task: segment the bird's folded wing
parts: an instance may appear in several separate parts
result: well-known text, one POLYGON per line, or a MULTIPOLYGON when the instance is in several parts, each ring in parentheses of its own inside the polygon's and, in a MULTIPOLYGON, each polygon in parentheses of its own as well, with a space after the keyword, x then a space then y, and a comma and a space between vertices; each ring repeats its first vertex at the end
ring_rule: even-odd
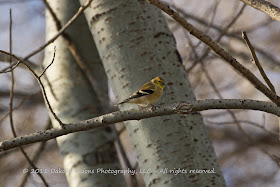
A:
POLYGON ((135 93, 132 95, 131 95, 129 99, 139 98, 140 97, 148 95, 153 94, 155 90, 149 89, 147 90, 140 90, 135 93))

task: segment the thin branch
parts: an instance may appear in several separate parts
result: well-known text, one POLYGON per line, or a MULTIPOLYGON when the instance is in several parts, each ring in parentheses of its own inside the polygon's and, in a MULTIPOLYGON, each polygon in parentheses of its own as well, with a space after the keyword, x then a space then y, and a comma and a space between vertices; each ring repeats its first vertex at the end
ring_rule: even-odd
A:
POLYGON ((275 161, 277 162, 278 166, 280 166, 280 156, 275 155, 273 154, 272 156, 275 161))
MULTIPOLYGON (((115 137, 114 141, 115 147, 118 147, 118 149, 124 161, 124 163, 127 169, 128 168, 132 168, 132 166, 130 162, 124 149, 124 147, 121 141, 119 135, 119 133, 114 125, 113 127, 112 125, 112 129, 115 137)), ((131 175, 130 177, 132 184, 133 187, 137 187, 138 185, 137 180, 135 175, 131 175)))
MULTIPOLYGON (((104 94, 97 89, 98 88, 97 84, 98 84, 97 80, 94 78, 92 73, 88 67, 87 68, 87 63, 85 62, 78 49, 78 48, 74 42, 72 42, 71 37, 65 32, 64 31, 61 35, 64 41, 67 44, 68 48, 70 51, 76 62, 80 68, 83 73, 89 81, 90 84, 93 89, 98 96, 97 98, 102 105, 106 104, 101 100, 104 100, 104 94)), ((57 31, 61 29, 61 24, 58 18, 53 10, 49 4, 46 0, 43 0, 48 10, 52 16, 54 20, 56 27, 57 31)))
MULTIPOLYGON (((34 170, 38 168, 33 168, 33 167, 29 165, 30 166, 24 167, 28 170, 25 170, 29 172, 24 172, 22 176, 18 186, 20 187, 24 187, 26 182, 27 182, 28 177, 30 174, 31 169, 35 169, 34 170)), ((39 158, 41 153, 42 153, 45 148, 46 143, 47 142, 43 141, 41 142, 40 143, 39 147, 36 151, 36 152, 33 157, 31 161, 32 162, 36 163, 39 158)), ((47 186, 46 183, 45 186, 47 186)), ((38 173, 40 173, 39 171, 38 173)))
POLYGON ((275 89, 273 85, 267 76, 262 67, 262 66, 259 61, 256 54, 254 49, 252 45, 249 40, 245 31, 242 32, 242 37, 245 41, 246 44, 250 51, 253 58, 253 60, 263 78, 271 90, 272 91, 276 94, 276 93, 275 89))
MULTIPOLYGON (((258 123, 252 121, 246 120, 237 120, 241 123, 244 123, 249 124, 255 127, 257 127, 261 129, 265 132, 275 136, 279 134, 278 133, 271 131, 267 129, 263 126, 258 124, 258 123)), ((207 123, 218 125, 224 125, 237 123, 234 121, 229 121, 217 122, 209 120, 206 120, 207 123)))
MULTIPOLYGON (((44 141, 42 142, 40 142, 40 144, 32 158, 32 162, 35 163, 37 162, 40 156, 43 152, 44 148, 45 150, 46 142, 44 141)), ((24 187, 26 182, 27 182, 28 176, 30 176, 30 172, 24 172, 22 176, 20 182, 18 186, 20 187, 24 187)), ((46 130, 51 128, 51 121, 49 118, 45 126, 45 130, 46 130)), ((29 165, 30 166, 26 166, 24 167, 28 170, 25 171, 29 171, 31 170, 31 166, 29 165)))
MULTIPOLYGON (((39 93, 40 93, 39 91, 38 93, 32 94, 25 96, 24 97, 19 103, 18 105, 12 108, 12 111, 14 111, 21 107, 25 102, 26 101, 30 98, 32 97, 34 100, 34 96, 35 96, 39 93)), ((10 112, 10 111, 8 112, 2 116, 0 118, 0 126, 1 124, 1 123, 5 118, 9 116, 10 112)), ((15 97, 15 93, 13 93, 14 98, 15 97)), ((1 93, 0 95, 1 97, 1 93)))
MULTIPOLYGON (((229 29, 238 19, 242 14, 246 6, 246 4, 242 6, 242 7, 233 19, 226 25, 224 29, 221 30, 221 34, 219 36, 215 41, 216 43, 220 42, 220 41, 225 34, 226 34, 229 29)), ((187 69, 187 72, 190 72, 198 63, 199 62, 203 61, 208 55, 210 50, 210 48, 207 48, 204 53, 200 58, 195 61, 191 67, 187 69)))
MULTIPOLYGON (((44 3, 48 11, 49 11, 55 22, 57 30, 60 30, 62 27, 60 22, 53 10, 50 6, 48 2, 46 1, 48 0, 43 0, 44 3)), ((67 33, 62 33, 62 35, 66 34, 67 33)))
MULTIPOLYGON (((269 25, 269 24, 273 23, 273 20, 269 19, 271 18, 267 18, 263 20, 259 22, 258 22, 246 27, 241 27, 243 28, 242 30, 238 29, 233 31, 227 34, 229 35, 239 35, 239 33, 240 33, 244 30, 246 30, 247 33, 249 33, 257 31, 257 30, 262 28, 264 27, 268 27, 269 25)), ((240 36, 236 36, 238 37, 240 36)))
POLYGON ((46 71, 53 63, 55 58, 56 50, 56 46, 54 46, 54 51, 52 61, 44 70, 41 74, 41 75, 37 77, 41 78, 43 76, 46 71))
MULTIPOLYGON (((209 73, 205 67, 202 61, 199 61, 201 66, 201 68, 205 75, 209 83, 214 91, 217 95, 219 99, 224 99, 218 88, 216 87, 215 83, 211 77, 209 73)), ((235 113, 228 109, 227 110, 227 111, 235 122, 238 128, 245 136, 245 137, 249 137, 249 135, 245 132, 240 123, 237 119, 235 113)), ((198 56, 192 43, 190 39, 189 42, 189 43, 191 47, 194 54, 195 54, 195 58, 198 59, 198 56)), ((243 11, 245 7, 244 5, 237 15, 241 15, 242 11, 243 11)), ((225 29, 226 30, 230 28, 228 27, 234 23, 234 21, 233 20, 225 29)), ((220 40, 222 36, 225 32, 223 32, 218 39, 219 40, 220 40)), ((233 19, 236 20, 237 20, 237 16, 233 19)))
POLYGON ((262 111, 273 114, 280 117, 280 110, 278 106, 273 103, 261 101, 252 100, 236 99, 219 99, 213 100, 203 100, 178 103, 164 107, 152 109, 135 110, 119 111, 99 116, 94 118, 65 125, 64 128, 54 128, 45 131, 41 131, 28 135, 11 139, 0 143, 0 151, 8 150, 20 146, 42 141, 46 141, 60 136, 75 132, 82 131, 105 126, 115 123, 131 120, 139 120, 159 116, 177 114, 187 114, 205 110, 216 109, 245 109, 262 111))
POLYGON ((24 61, 28 59, 36 54, 42 50, 47 46, 58 38, 72 23, 79 17, 90 4, 92 1, 93 0, 89 0, 87 1, 82 5, 74 16, 60 29, 56 35, 52 37, 49 41, 40 47, 36 50, 31 53, 24 58, 23 59, 24 61))
MULTIPOLYGON (((208 33, 209 30, 213 24, 216 16, 218 7, 221 1, 220 0, 216 0, 215 3, 213 10, 212 12, 211 10, 212 14, 212 15, 208 24, 204 32, 207 33, 208 33)), ((202 17, 208 17, 210 16, 206 16, 208 15, 206 14, 202 17)), ((195 46, 198 47, 198 46, 199 45, 195 46)))
MULTIPOLYGON (((220 0, 216 0, 213 11, 212 11, 213 13, 211 19, 210 17, 210 21, 207 25, 205 30, 204 31, 205 33, 209 33, 208 32, 214 23, 214 21, 217 11, 218 5, 220 4, 220 0)), ((196 44, 195 48, 199 47, 202 42, 199 40, 200 41, 196 44)), ((202 16, 205 17, 209 17, 206 15, 202 16)))
MULTIPOLYGON (((14 128, 13 117, 13 101, 14 85, 14 73, 12 69, 11 71, 11 86, 10 93, 9 110, 9 117, 11 129, 14 136, 15 137, 16 137, 16 133, 14 128)), ((10 52, 8 53, 12 54, 12 12, 10 8, 10 18, 9 35, 9 50, 10 52)), ((12 63, 12 57, 10 54, 10 63, 12 63)))
POLYGON ((6 52, 2 50, 0 50, 0 52, 5 54, 10 55, 14 58, 15 58, 27 67, 31 72, 39 83, 40 86, 43 93, 44 98, 50 111, 54 117, 59 123, 62 128, 64 127, 64 124, 62 122, 57 116, 54 112, 50 104, 47 96, 46 93, 45 89, 40 78, 30 66, 28 65, 22 60, 16 56, 7 52, 6 52))
POLYGON ((9 67, 5 68, 4 69, 0 71, 0 73, 5 73, 12 72, 18 65, 19 67, 20 61, 18 61, 18 62, 14 64, 14 63, 11 62, 9 67))
MULTIPOLYGON (((4 54, 0 54, 0 61, 4 62, 8 62, 10 65, 7 67, 6 67, 0 71, 0 73, 2 73, 14 66, 17 65, 18 61, 17 62, 14 58, 11 65, 10 62, 9 56, 8 56, 4 54)), ((38 67, 38 65, 33 62, 32 62, 28 60, 24 61, 31 67, 34 69, 38 67)), ((25 66, 22 67, 26 68, 25 66)))
POLYGON ((173 18, 193 35, 206 44, 215 52, 233 67, 244 77, 251 82, 254 86, 271 100, 279 106, 280 106, 280 97, 278 96, 274 93, 268 88, 252 73, 245 67, 241 64, 234 58, 231 56, 223 49, 213 41, 210 37, 206 35, 189 23, 182 17, 176 12, 168 6, 162 3, 157 0, 148 0, 149 2, 162 10, 173 18))
MULTIPOLYGON (((54 36, 47 42, 34 51, 32 52, 21 60, 25 61, 28 60, 28 59, 44 49, 46 47, 54 41, 72 24, 84 11, 90 4, 92 1, 93 0, 89 0, 83 4, 79 9, 75 15, 61 28, 55 36, 54 36)), ((16 63, 14 63, 10 65, 10 66, 3 69, 2 69, 0 73, 5 71, 16 65, 16 63)), ((28 64, 27 62, 26 64, 28 64)))
POLYGON ((256 9, 265 13, 273 19, 279 22, 280 22, 280 8, 264 0, 240 0, 243 2, 247 4, 256 9))
POLYGON ((222 32, 219 36, 219 38, 215 41, 218 42, 221 40, 221 39, 227 32, 234 23, 236 23, 236 22, 240 17, 244 11, 246 7, 246 4, 244 4, 239 11, 235 16, 229 23, 222 31, 222 32))
MULTIPOLYGON (((14 84, 14 73, 12 69, 11 71, 11 84, 10 97, 9 110, 10 124, 14 138, 18 137, 17 136, 14 126, 13 117, 13 102, 14 84)), ((9 43, 10 63, 12 63, 12 11, 10 8, 10 17, 9 38, 9 43)), ((24 150, 20 145, 19 148, 21 152, 26 159, 29 164, 33 169, 37 169, 37 168, 33 162, 30 159, 24 150)), ((41 179, 45 185, 45 186, 49 186, 48 185, 46 181, 42 175, 41 173, 37 173, 37 174, 41 179)))
MULTIPOLYGON (((260 48, 255 47, 256 51, 266 58, 268 61, 268 63, 271 63, 273 67, 278 66, 279 66, 279 61, 275 58, 274 58, 273 54, 269 54, 269 53, 265 51, 260 48)), ((177 8, 179 12, 182 12, 183 16, 190 19, 195 21, 204 26, 207 27, 208 24, 203 19, 199 18, 196 17, 183 11, 182 9, 176 7, 176 10, 177 8)), ((226 36, 236 39, 243 42, 243 40, 241 37, 237 36, 235 31, 232 33, 227 33, 226 36)), ((214 25, 209 25, 213 28, 219 32, 220 32, 224 31, 218 25, 212 24, 214 25)), ((252 32, 252 28, 253 30, 256 26, 256 28, 260 28, 261 25, 257 24, 247 28, 245 30, 252 32), (260 27, 257 27, 258 26, 260 27)), ((240 30, 239 34, 241 32, 240 30)))

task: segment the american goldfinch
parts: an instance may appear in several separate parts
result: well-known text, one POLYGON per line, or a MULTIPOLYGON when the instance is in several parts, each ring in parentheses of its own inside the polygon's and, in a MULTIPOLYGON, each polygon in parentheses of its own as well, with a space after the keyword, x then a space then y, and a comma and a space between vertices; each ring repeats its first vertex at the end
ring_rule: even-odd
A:
POLYGON ((142 86, 139 90, 134 93, 128 98, 117 104, 116 106, 125 103, 132 103, 137 104, 143 107, 146 107, 153 104, 154 103, 159 100, 162 95, 164 86, 164 80, 160 77, 158 76, 156 77, 142 86))

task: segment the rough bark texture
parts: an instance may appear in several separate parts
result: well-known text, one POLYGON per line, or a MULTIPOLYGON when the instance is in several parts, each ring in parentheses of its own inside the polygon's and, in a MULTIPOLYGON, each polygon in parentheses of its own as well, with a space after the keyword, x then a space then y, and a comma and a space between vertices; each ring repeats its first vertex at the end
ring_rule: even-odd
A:
MULTIPOLYGON (((183 67, 181 63, 181 59, 176 49, 176 44, 161 12, 143 0, 100 0, 92 2, 91 6, 86 10, 85 14, 100 55, 117 101, 120 101, 126 98, 143 84, 158 75, 163 77, 166 81, 167 85, 162 98, 157 104, 162 105, 189 100, 194 100, 195 98, 183 67)), ((199 113, 185 116, 175 116, 159 117, 137 121, 126 122, 126 126, 129 133, 132 144, 135 150, 141 171, 148 171, 148 173, 142 173, 147 186, 225 186, 224 179, 218 166, 215 153, 200 114, 199 113), (214 169, 215 174, 206 174, 190 173, 191 169, 214 169), (182 168, 187 169, 187 173, 175 175, 169 172, 170 170, 182 168), (161 172, 161 170, 167 168, 168 173, 161 172)), ((119 107, 125 109, 133 108, 138 109, 138 107, 130 104, 125 104, 119 107)), ((80 0, 81 4, 86 1, 80 0)))
MULTIPOLYGON (((82 132, 74 133, 57 138, 57 141, 61 152, 64 157, 64 167, 69 186, 113 186, 118 183, 121 186, 125 186, 123 175, 103 174, 97 174, 97 168, 121 169, 117 156, 113 141, 114 135, 109 127, 82 132), (96 174, 85 173, 93 170, 96 174)), ((44 83, 47 89, 47 94, 54 111, 64 123, 68 123, 87 119, 102 114, 104 111, 101 105, 100 100, 97 96, 96 92, 92 88, 88 80, 75 61, 64 40, 60 37, 54 43, 57 49, 55 61, 53 65, 45 72, 50 84, 44 78, 44 83)), ((82 16, 66 31, 79 50, 80 54, 83 58, 95 79, 98 80, 97 89, 105 94, 104 96, 108 98, 107 80, 103 66, 100 61, 97 51, 91 36, 84 16, 82 16)), ((49 1, 52 8, 63 25, 73 16, 80 6, 79 2, 74 0, 61 0, 57 1, 49 1)), ((47 29, 46 34, 48 39, 57 32, 53 19, 47 11, 47 29)), ((44 63, 45 68, 50 63, 53 55, 53 45, 46 48, 44 63)), ((52 118, 53 125, 57 127, 58 123, 52 118)))
POLYGON ((279 22, 280 22, 280 11, 279 7, 276 6, 272 4, 271 3, 264 0, 240 0, 247 4, 251 6, 256 9, 265 13, 273 19, 279 22))

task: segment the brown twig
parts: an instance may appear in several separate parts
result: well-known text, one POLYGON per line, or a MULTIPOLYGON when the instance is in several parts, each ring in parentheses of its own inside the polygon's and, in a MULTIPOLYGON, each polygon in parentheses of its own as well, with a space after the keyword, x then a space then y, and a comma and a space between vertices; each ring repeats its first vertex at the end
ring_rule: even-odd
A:
MULTIPOLYGON (((245 120, 238 120, 240 124, 241 123, 245 123, 251 125, 255 127, 257 127, 261 129, 265 132, 270 134, 274 136, 277 136, 278 134, 278 133, 271 131, 267 129, 263 126, 253 121, 245 120)), ((219 122, 208 120, 205 121, 208 123, 218 125, 222 125, 233 124, 236 122, 234 121, 227 121, 219 122)))
POLYGON ((54 46, 54 51, 52 60, 50 64, 45 68, 41 74, 42 75, 37 76, 40 78, 43 76, 46 71, 53 63, 55 58, 56 50, 56 46, 54 46))
MULTIPOLYGON (((13 66, 17 66, 19 65, 20 67, 20 64, 18 64, 18 60, 17 62, 14 58, 11 65, 10 63, 10 59, 9 59, 10 57, 4 54, 0 54, 0 61, 4 62, 8 62, 10 65, 7 67, 6 67, 0 71, 0 73, 6 73, 6 71, 11 69, 11 66, 14 70, 15 67, 13 66)), ((38 67, 36 64, 28 60, 25 61, 25 62, 34 69, 38 67)), ((22 67, 26 68, 25 66, 22 67)))
MULTIPOLYGON (((90 70, 87 66, 87 65, 80 53, 75 43, 71 41, 71 37, 65 32, 64 31, 61 35, 63 39, 67 44, 68 48, 70 51, 76 62, 81 70, 89 81, 93 89, 98 96, 97 98, 102 105, 106 104, 105 103, 101 101, 104 100, 103 93, 98 89, 97 82, 94 78, 91 71, 90 70)), ((53 10, 49 4, 46 0, 43 0, 47 8, 54 20, 56 27, 57 31, 61 29, 61 23, 53 10)))
MULTIPOLYGON (((211 77, 209 73, 202 62, 200 61, 201 68, 207 79, 212 88, 218 97, 220 99, 224 99, 218 88, 216 87, 215 83, 211 77)), ((237 119, 235 114, 231 110, 227 110, 227 111, 230 115, 236 124, 238 128, 245 136, 245 137, 249 137, 249 135, 245 132, 240 123, 237 119)), ((198 59, 198 54, 197 54, 193 45, 190 39, 188 38, 189 39, 189 43, 191 47, 196 59, 198 59)), ((238 11, 240 12, 237 14, 240 15, 242 11, 238 11)), ((245 8, 244 5, 242 9, 243 10, 245 8)), ((227 30, 230 27, 226 27, 227 30)), ((222 37, 217 38, 219 39, 222 37)), ((230 23, 229 25, 231 25, 230 23)))
MULTIPOLYGON (((268 62, 272 63, 273 67, 278 66, 279 66, 278 60, 275 58, 274 58, 272 54, 270 54, 262 49, 260 48, 255 47, 255 50, 267 59, 268 59, 268 62)), ((208 23, 204 20, 200 18, 194 16, 185 12, 181 9, 178 7, 175 8, 179 10, 179 12, 182 12, 183 16, 197 22, 198 23, 207 27, 208 23)), ((236 33, 238 31, 233 31, 235 32, 224 34, 227 36, 231 38, 238 39, 236 40, 244 42, 243 41, 242 37, 237 36, 236 33)), ((255 25, 254 25, 245 29, 246 30, 251 32, 256 28, 261 28, 261 25, 263 24, 257 24, 255 25)), ((219 32, 223 32, 223 30, 220 26, 213 24, 209 26, 211 27, 219 32)), ((268 23, 272 23, 271 19, 268 19, 271 21, 268 23)), ((241 32, 240 30, 239 34, 241 32)))
MULTIPOLYGON (((35 163, 37 162, 40 156, 45 148, 46 144, 46 141, 42 141, 44 142, 40 142, 39 148, 37 149, 35 153, 32 157, 32 162, 35 163)), ((30 174, 30 172, 24 172, 22 176, 20 182, 18 186, 20 187, 24 187, 26 182, 27 182, 28 177, 30 174)), ((51 128, 51 122, 49 118, 46 124, 45 129, 45 130, 49 130, 47 129, 51 128)), ((31 166, 25 166, 26 169, 27 167, 27 171, 30 171, 31 170, 31 166)))
POLYGON ((90 4, 92 1, 93 0, 89 0, 87 1, 82 5, 74 16, 61 28, 55 36, 54 36, 47 42, 43 45, 39 47, 39 48, 28 55, 24 58, 23 57, 23 61, 27 60, 28 59, 36 54, 42 50, 51 43, 55 40, 70 26, 84 11, 90 4))
MULTIPOLYGON (((13 117, 13 102, 14 84, 14 73, 12 69, 11 72, 11 82, 10 99, 9 108, 10 124, 11 128, 14 138, 18 137, 17 136, 14 126, 13 117)), ((12 63, 12 11, 10 8, 10 17, 9 38, 9 43, 10 63, 12 63)), ((26 159, 29 164, 33 169, 37 169, 37 168, 33 162, 30 159, 24 150, 20 145, 19 148, 21 152, 26 159)), ((41 179, 45 185, 45 186, 49 186, 48 185, 46 181, 42 175, 41 173, 37 173, 37 174, 41 179)))
MULTIPOLYGON (((11 69, 11 88, 10 93, 9 110, 9 116, 11 129, 14 135, 14 137, 16 137, 15 128, 14 130, 13 115, 13 100, 14 84, 14 73, 11 69)), ((10 8, 10 18, 9 35, 9 49, 11 55, 12 53, 12 11, 10 8)), ((10 54, 10 63, 12 63, 12 57, 10 54)))
MULTIPOLYGON (((126 153, 124 149, 124 147, 120 139, 120 135, 115 126, 112 126, 113 132, 115 137, 114 141, 115 145, 115 147, 118 147, 119 152, 120 150, 120 155, 121 155, 124 161, 124 165, 128 168, 132 168, 132 167, 126 153)), ((133 187, 137 187, 138 186, 136 177, 135 175, 131 175, 130 177, 132 184, 133 187)))
POLYGON ((64 127, 64 125, 54 112, 50 104, 44 87, 40 78, 32 68, 22 60, 18 57, 5 51, 1 50, 0 51, 0 52, 5 54, 10 55, 14 58, 15 58, 27 67, 31 72, 39 83, 40 86, 43 93, 44 98, 47 103, 47 105, 50 111, 54 117, 59 123, 62 128, 64 127))
POLYGON ((274 155, 272 155, 273 158, 278 164, 280 167, 280 156, 274 155))
MULTIPOLYGON (((60 22, 53 10, 50 6, 48 2, 46 1, 48 0, 43 0, 44 3, 48 11, 49 11, 55 22, 57 30, 60 30, 62 27, 60 22)), ((62 35, 66 34, 67 33, 62 33, 62 35)))
MULTIPOLYGON (((208 32, 213 24, 214 22, 215 17, 217 12, 218 5, 220 4, 220 0, 216 0, 214 7, 212 13, 213 11, 212 17, 211 15, 210 21, 207 25, 205 30, 204 31, 205 33, 209 33, 208 32)), ((198 46, 202 43, 199 39, 199 41, 196 45, 195 48, 200 47, 198 46)), ((206 17, 208 17, 207 15, 206 17)))
MULTIPOLYGON (((31 169, 35 169, 34 170, 37 168, 33 168, 33 167, 29 165, 30 166, 24 167, 26 168, 28 172, 24 172, 22 176, 21 175, 21 179, 18 186, 20 187, 24 187, 26 182, 27 182, 28 177, 30 174, 31 169)), ((39 148, 37 150, 31 161, 32 162, 36 163, 39 158, 40 154, 42 153, 45 148, 46 142, 44 141, 42 142, 40 142, 39 148)), ((45 186, 49 186, 47 185, 45 184, 45 186)), ((39 171, 38 173, 40 173, 39 171)))
POLYGON ((232 66, 237 71, 244 77, 249 81, 260 91, 265 95, 272 101, 278 105, 279 107, 280 105, 280 97, 278 96, 274 93, 268 88, 252 73, 245 67, 241 64, 234 58, 231 56, 223 49, 213 41, 210 37, 206 35, 189 23, 182 17, 176 12, 168 6, 163 3, 162 3, 157 0, 148 0, 150 3, 159 8, 173 18, 193 35, 206 44, 217 54, 232 66))
POLYGON ((273 85, 267 76, 262 67, 262 66, 259 61, 256 54, 254 49, 245 31, 242 32, 242 37, 245 41, 246 44, 250 51, 253 58, 253 60, 263 78, 273 93, 274 91, 275 95, 276 93, 275 89, 273 85))
MULTIPOLYGON (((25 101, 34 96, 39 93, 35 93, 35 94, 28 95, 23 98, 19 103, 18 105, 12 108, 12 112, 13 111, 17 109, 23 105, 25 101)), ((5 118, 9 116, 10 112, 11 111, 8 112, 1 117, 0 118, 0 125, 1 123, 5 118)), ((15 94, 13 92, 13 98, 15 94)))
MULTIPOLYGON (((127 159, 127 155, 124 149, 124 147, 120 139, 120 135, 117 129, 116 128, 115 124, 113 127, 112 125, 113 132, 115 137, 114 141, 115 145, 115 147, 118 147, 118 149, 124 161, 124 164, 126 168, 132 168, 132 167, 128 158, 127 159)), ((138 185, 137 180, 135 175, 131 175, 130 178, 132 183, 132 187, 133 186, 137 187, 138 185)), ((125 130, 125 127, 124 128, 125 130)))
MULTIPOLYGON (((219 36, 215 41, 217 44, 227 32, 231 26, 235 23, 242 14, 246 6, 246 5, 245 3, 233 19, 226 25, 224 29, 221 30, 221 34, 219 36)), ((203 61, 208 55, 210 50, 210 48, 207 48, 204 53, 200 58, 195 61, 191 67, 187 69, 187 73, 189 73, 198 63, 199 62, 203 61)))
MULTIPOLYGON (((20 63, 20 61, 17 62, 17 63, 12 66, 8 66, 10 67, 7 69, 6 68, 1 71, 0 73, 5 73, 12 72, 20 63)), ((9 63, 12 64, 12 63, 13 62, 9 63)))

